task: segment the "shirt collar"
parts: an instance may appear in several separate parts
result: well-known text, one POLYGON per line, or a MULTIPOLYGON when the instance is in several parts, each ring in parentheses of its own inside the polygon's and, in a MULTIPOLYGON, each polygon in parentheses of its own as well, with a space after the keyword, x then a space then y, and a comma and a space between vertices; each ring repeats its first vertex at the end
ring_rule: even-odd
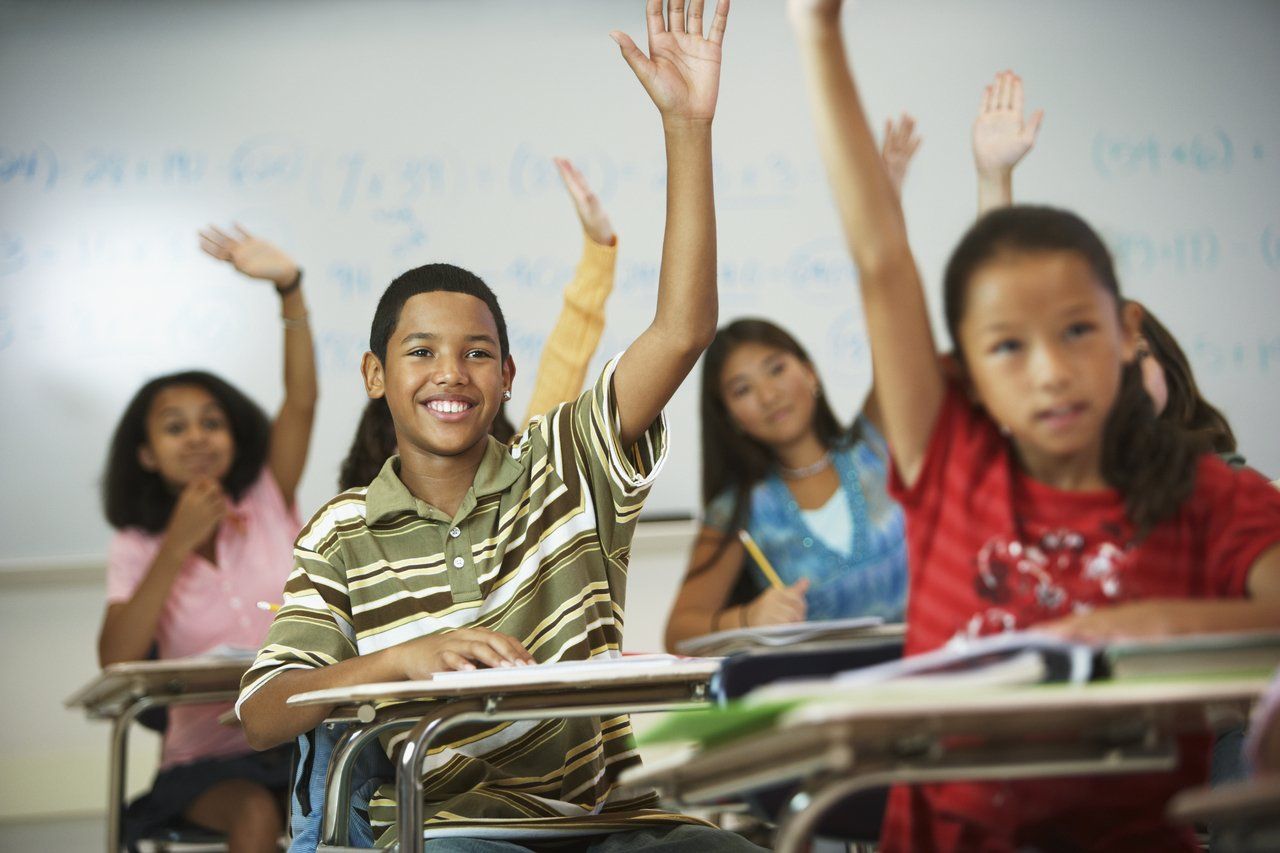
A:
MULTIPOLYGON (((400 457, 396 455, 389 458, 366 491, 366 519, 371 524, 404 513, 414 513, 421 517, 450 521, 443 513, 413 495, 400 479, 400 457)), ((522 473, 523 467, 511 457, 508 447, 491 436, 487 436, 486 448, 470 489, 460 508, 459 515, 464 515, 475 505, 475 499, 502 492, 511 486, 522 473)))

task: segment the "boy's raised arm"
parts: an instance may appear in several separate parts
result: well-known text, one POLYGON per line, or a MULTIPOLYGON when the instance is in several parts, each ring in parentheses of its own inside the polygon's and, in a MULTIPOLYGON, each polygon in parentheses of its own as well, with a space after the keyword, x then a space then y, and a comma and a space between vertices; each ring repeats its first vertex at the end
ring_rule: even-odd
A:
POLYGON ((704 37, 703 0, 689 0, 687 11, 684 0, 668 0, 665 17, 662 0, 647 0, 648 56, 621 32, 611 33, 623 56, 660 111, 664 129, 667 165, 667 200, 665 233, 654 322, 627 348, 616 369, 613 382, 619 413, 620 440, 625 447, 635 442, 654 421, 715 335, 718 316, 716 281, 716 241, 711 159, 711 125, 718 95, 722 45, 730 0, 718 0, 708 31, 704 37))
POLYGON ((920 279, 908 243, 905 223, 897 194, 882 163, 847 62, 839 21, 841 0, 789 0, 789 13, 801 53, 817 128, 818 141, 843 224, 846 240, 858 270, 864 310, 872 350, 874 383, 891 452, 906 484, 913 484, 922 465, 932 429, 942 405, 945 388, 920 279))

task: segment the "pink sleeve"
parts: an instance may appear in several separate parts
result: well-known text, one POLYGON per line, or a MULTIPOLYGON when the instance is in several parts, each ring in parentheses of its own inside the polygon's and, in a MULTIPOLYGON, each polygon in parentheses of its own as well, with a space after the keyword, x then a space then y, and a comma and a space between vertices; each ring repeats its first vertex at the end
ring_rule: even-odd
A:
POLYGON ((146 534, 135 528, 117 532, 110 543, 106 577, 106 598, 108 605, 129 600, 146 575, 158 550, 158 537, 146 534))
POLYGON ((1223 596, 1240 597, 1245 595, 1250 569, 1261 554, 1269 548, 1280 543, 1280 493, 1258 473, 1250 469, 1233 470, 1213 455, 1206 455, 1199 465, 1197 492, 1203 489, 1210 514, 1206 528, 1206 564, 1214 591, 1223 596))
POLYGON ((268 468, 264 467, 259 476, 244 494, 237 505, 238 510, 252 514, 271 524, 291 528, 294 536, 303 527, 296 505, 287 505, 276 481, 268 468))

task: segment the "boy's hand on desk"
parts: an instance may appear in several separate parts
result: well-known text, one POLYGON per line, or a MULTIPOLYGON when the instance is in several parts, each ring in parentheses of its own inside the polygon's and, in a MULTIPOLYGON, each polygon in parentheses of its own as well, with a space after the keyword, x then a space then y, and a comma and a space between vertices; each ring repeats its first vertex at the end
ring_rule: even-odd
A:
POLYGON ((791 586, 783 588, 771 587, 763 592, 747 606, 747 624, 752 627, 800 622, 805 620, 807 613, 805 595, 810 583, 808 579, 802 579, 791 586))
POLYGON ((228 512, 228 499, 217 480, 209 478, 193 480, 185 486, 179 496, 166 529, 165 542, 185 555, 197 549, 212 536, 228 512))
POLYGON ((497 668, 528 665, 538 663, 519 641, 512 637, 482 628, 463 628, 410 641, 392 649, 405 678, 417 680, 429 678, 435 672, 459 670, 473 670, 479 667, 497 668))
POLYGON ((648 0, 646 10, 649 57, 645 55, 628 35, 617 31, 610 34, 620 48, 624 58, 667 121, 694 123, 711 123, 717 102, 723 42, 730 0, 717 0, 709 31, 704 38, 703 31, 704 0, 689 0, 687 22, 685 0, 668 0, 665 19, 662 0, 648 0))

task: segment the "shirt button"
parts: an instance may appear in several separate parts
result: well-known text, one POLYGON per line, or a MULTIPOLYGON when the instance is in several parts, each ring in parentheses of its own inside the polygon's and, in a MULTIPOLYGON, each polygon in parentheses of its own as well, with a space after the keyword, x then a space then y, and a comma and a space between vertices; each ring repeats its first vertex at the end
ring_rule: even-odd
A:
POLYGON ((230 606, 234 609, 240 608, 241 604, 241 599, 238 597, 232 596, 229 602, 230 606))
POLYGON ((803 542, 803 547, 809 548, 813 546, 814 540, 810 537, 804 537, 803 542))
POLYGON ((449 536, 456 539, 460 536, 461 532, 458 527, 453 527, 449 532, 449 536))
POLYGON ((452 562, 453 566, 460 569, 465 565, 465 561, 463 557, 456 557, 452 562))

